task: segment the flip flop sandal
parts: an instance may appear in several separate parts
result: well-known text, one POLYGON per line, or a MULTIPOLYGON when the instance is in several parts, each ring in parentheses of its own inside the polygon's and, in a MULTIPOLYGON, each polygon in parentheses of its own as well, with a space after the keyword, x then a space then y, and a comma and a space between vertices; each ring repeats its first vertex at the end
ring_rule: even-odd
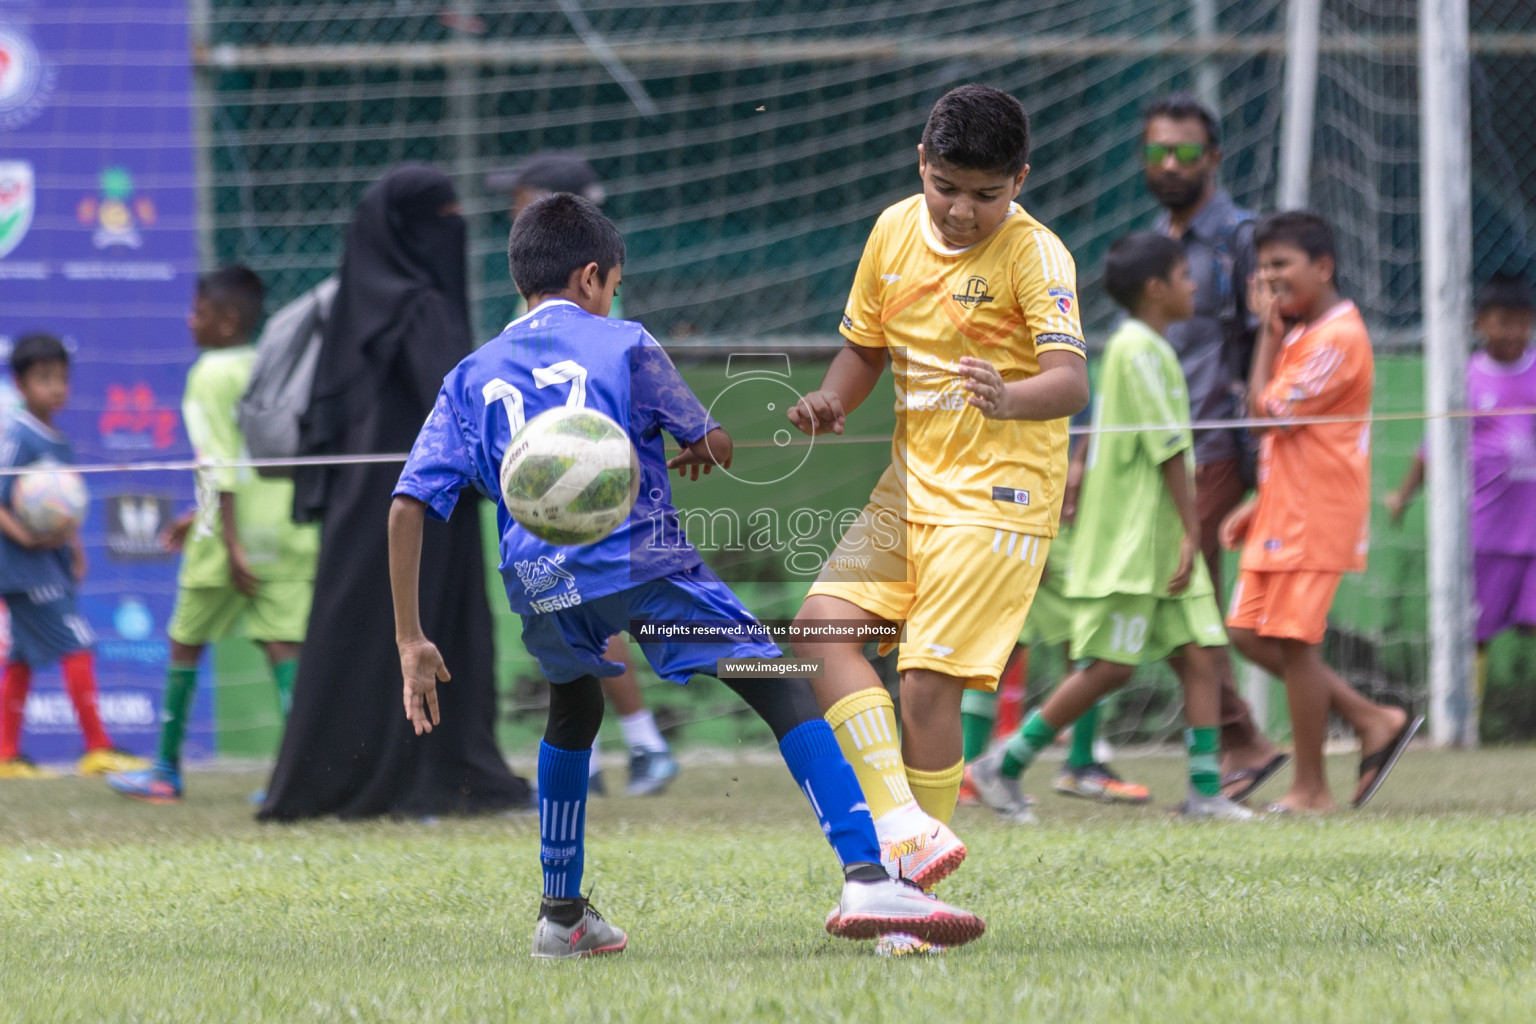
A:
POLYGON ((1229 786, 1246 781, 1246 786, 1235 793, 1227 794, 1228 798, 1236 803, 1240 803, 1252 796, 1290 761, 1291 755, 1284 753, 1279 753, 1262 767, 1239 769, 1223 777, 1220 785, 1224 793, 1229 786))
POLYGON ((1369 771, 1376 770, 1376 774, 1369 786, 1352 804, 1357 809, 1364 807, 1376 793, 1405 751, 1410 741, 1424 722, 1424 717, 1411 715, 1393 740, 1385 747, 1361 759, 1359 767, 1359 776, 1363 777, 1369 771))

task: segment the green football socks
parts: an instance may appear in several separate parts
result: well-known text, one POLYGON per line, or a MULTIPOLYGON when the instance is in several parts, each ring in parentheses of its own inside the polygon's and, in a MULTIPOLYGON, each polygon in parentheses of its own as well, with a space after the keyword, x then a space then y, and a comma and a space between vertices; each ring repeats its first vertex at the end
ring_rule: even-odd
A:
POLYGON ((167 668, 167 678, 162 707, 162 725, 157 754, 157 764, 174 769, 179 767, 180 757, 197 682, 197 666, 180 666, 172 664, 167 668))
POLYGON ((1054 741, 1058 730, 1045 721, 1037 708, 1028 716, 1018 733, 1013 736, 1005 747, 1000 769, 1002 776, 1017 779, 1028 767, 1039 753, 1054 741))
POLYGON ((1102 701, 1096 703, 1074 724, 1070 749, 1066 764, 1071 768, 1081 768, 1093 764, 1095 760, 1093 752, 1102 701))
POLYGON ((991 737, 996 715, 997 693, 978 690, 967 690, 962 693, 961 708, 961 717, 964 761, 968 763, 985 752, 991 737))
POLYGON ((1220 778, 1218 766, 1219 740, 1219 727, 1206 727, 1186 729, 1186 738, 1190 762, 1189 774, 1191 787, 1202 796, 1217 796, 1220 791, 1220 778))
POLYGON ((272 670, 278 694, 281 711, 285 719, 291 710, 292 698, 298 663, 297 659, 289 659, 272 664, 272 670))

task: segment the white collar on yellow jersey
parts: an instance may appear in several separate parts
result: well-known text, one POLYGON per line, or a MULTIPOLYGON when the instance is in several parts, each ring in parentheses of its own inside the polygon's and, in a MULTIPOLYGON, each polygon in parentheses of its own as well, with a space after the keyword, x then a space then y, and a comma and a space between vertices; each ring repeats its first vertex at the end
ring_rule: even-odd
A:
POLYGON ((950 257, 962 254, 990 239, 1015 213, 1022 213, 1022 208, 1015 202, 1010 202, 1008 212, 993 233, 971 245, 959 248, 948 247, 942 241, 933 225, 925 203, 921 204, 919 220, 922 235, 927 245, 938 255, 950 257))

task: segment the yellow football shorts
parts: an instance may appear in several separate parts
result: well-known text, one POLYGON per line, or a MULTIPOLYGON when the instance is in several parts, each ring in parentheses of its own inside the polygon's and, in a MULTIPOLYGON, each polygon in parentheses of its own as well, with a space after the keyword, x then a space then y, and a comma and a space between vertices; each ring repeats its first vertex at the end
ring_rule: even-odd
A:
POLYGON ((184 587, 179 589, 168 631, 171 640, 189 646, 198 646, 231 635, 244 615, 246 636, 259 643, 268 641, 302 643, 305 638, 313 591, 313 582, 309 580, 263 580, 254 595, 248 597, 232 587, 184 587))
POLYGON ((872 505, 851 525, 810 589, 810 594, 838 597, 886 620, 906 623, 898 659, 898 670, 925 669, 964 679, 968 689, 995 690, 1001 671, 1014 646, 1037 589, 1050 547, 1050 538, 973 525, 944 526, 903 521, 872 505))

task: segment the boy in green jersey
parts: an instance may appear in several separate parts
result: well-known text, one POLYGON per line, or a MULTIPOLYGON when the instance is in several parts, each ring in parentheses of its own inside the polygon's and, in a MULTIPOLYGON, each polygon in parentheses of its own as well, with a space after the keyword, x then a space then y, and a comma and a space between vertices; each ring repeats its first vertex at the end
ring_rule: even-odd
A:
POLYGON ((971 776, 982 801, 1007 818, 1031 820, 1017 780, 1039 752, 1108 693, 1124 685, 1142 662, 1168 658, 1183 686, 1190 766, 1189 796, 1180 810, 1188 818, 1249 819, 1253 814, 1222 796, 1218 769, 1219 693, 1215 666, 1207 649, 1227 644, 1200 544, 1200 530, 1194 502, 1191 420, 1185 380, 1173 349, 1162 335, 1168 324, 1191 317, 1195 289, 1180 245, 1162 235, 1142 231, 1112 244, 1105 266, 1105 290, 1131 315, 1110 339, 1104 354, 1087 463, 1076 519, 1072 570, 1066 595, 1074 600, 1071 655, 1084 661, 1006 745, 972 763, 971 776))
MULTIPOLYGON (((293 486, 291 480, 261 477, 253 469, 226 467, 207 470, 200 483, 200 508, 169 525, 160 538, 167 550, 182 552, 176 605, 168 630, 172 644, 162 709, 162 727, 156 762, 147 770, 110 775, 107 784, 122 795, 152 803, 176 803, 182 798, 180 755, 196 687, 197 668, 205 644, 228 634, 243 617, 246 635, 264 647, 276 681, 280 707, 286 716, 308 618, 318 546, 318 525, 292 523, 293 486)), ((197 458, 235 460, 249 456, 236 422, 236 406, 249 381, 256 353, 250 338, 260 319, 265 289, 254 271, 236 264, 200 277, 188 322, 195 344, 203 351, 188 373, 182 411, 189 438, 197 458)))

